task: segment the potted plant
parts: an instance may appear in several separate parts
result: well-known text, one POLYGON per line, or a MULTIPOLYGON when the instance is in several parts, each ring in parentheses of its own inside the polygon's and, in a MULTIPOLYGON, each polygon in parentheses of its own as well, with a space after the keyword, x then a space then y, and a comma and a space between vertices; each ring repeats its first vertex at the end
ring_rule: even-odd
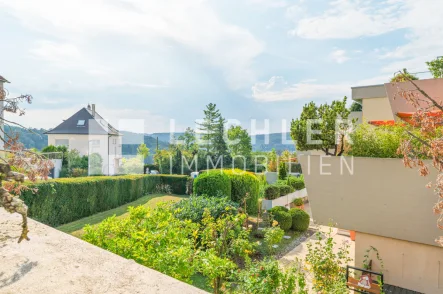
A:
POLYGON ((295 199, 294 199, 292 203, 294 207, 304 210, 304 202, 302 198, 297 198, 295 199))

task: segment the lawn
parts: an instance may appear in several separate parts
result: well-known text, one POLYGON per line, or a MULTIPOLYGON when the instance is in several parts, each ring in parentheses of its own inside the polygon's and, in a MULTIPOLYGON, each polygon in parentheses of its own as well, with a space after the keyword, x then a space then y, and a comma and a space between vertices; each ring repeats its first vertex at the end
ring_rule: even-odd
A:
POLYGON ((159 202, 174 201, 178 201, 184 198, 186 198, 189 196, 181 195, 174 195, 156 194, 152 194, 140 198, 134 201, 113 209, 99 213, 93 215, 85 218, 80 219, 76 221, 59 226, 57 229, 64 232, 80 238, 84 234, 83 227, 87 224, 93 225, 97 224, 101 222, 105 219, 114 215, 118 217, 126 217, 128 214, 128 207, 133 206, 138 206, 142 205, 146 207, 155 207, 159 202))

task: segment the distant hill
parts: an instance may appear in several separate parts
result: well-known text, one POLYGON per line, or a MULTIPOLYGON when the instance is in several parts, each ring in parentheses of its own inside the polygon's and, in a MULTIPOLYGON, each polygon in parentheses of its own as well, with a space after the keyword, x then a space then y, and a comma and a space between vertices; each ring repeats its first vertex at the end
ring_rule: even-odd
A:
POLYGON ((25 148, 29 149, 31 148, 35 148, 39 150, 47 146, 48 142, 48 137, 43 133, 47 131, 44 129, 32 129, 28 130, 17 126, 5 126, 5 132, 10 135, 19 134, 19 141, 24 144, 25 148))
POLYGON ((253 150, 256 151, 271 151, 274 147, 276 151, 280 151, 287 150, 292 151, 292 152, 296 150, 295 145, 292 140, 290 136, 290 133, 272 133, 270 134, 269 135, 269 141, 267 145, 265 142, 265 135, 256 135, 256 140, 254 145, 253 143, 253 150), (286 140, 292 142, 289 144, 282 144, 282 138, 286 139, 286 140))
MULTIPOLYGON (((265 135, 256 135, 256 140, 254 145, 253 143, 253 151, 271 151, 274 147, 278 151, 288 150, 291 151, 296 151, 295 145, 292 140, 289 133, 270 133, 269 136, 269 142, 267 145, 265 142, 265 135), (290 144, 282 144, 282 137, 291 142, 290 144)), ((170 143, 170 133, 155 133, 148 135, 155 138, 158 137, 160 141, 166 142, 170 143)), ((179 136, 184 133, 174 133, 174 136, 177 140, 179 136)))
MULTIPOLYGON (((159 149, 167 149, 170 141, 170 133, 163 133, 143 134, 124 131, 120 131, 123 135, 123 144, 122 149, 123 155, 135 155, 138 147, 143 141, 151 151, 152 156, 155 152, 158 138, 159 149)), ((5 128, 7 133, 18 133, 21 141, 25 146, 25 148, 36 148, 40 150, 46 146, 48 141, 47 135, 44 135, 45 129, 32 129, 29 131, 20 127, 12 126, 6 126, 5 128)), ((295 151, 295 147, 294 143, 288 144, 282 144, 282 133, 273 133, 269 135, 269 144, 265 144, 265 135, 256 135, 256 141, 253 145, 253 151, 270 151, 274 148, 278 151, 286 150, 295 151)), ((292 141, 289 133, 283 133, 287 140, 292 141)), ((173 137, 177 138, 184 133, 175 133, 173 137)))

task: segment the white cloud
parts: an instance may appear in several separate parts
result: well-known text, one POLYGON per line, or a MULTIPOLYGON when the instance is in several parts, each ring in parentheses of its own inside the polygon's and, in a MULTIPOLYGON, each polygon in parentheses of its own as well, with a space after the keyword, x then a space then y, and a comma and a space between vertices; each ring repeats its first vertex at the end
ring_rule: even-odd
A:
POLYGON ((319 84, 312 80, 302 81, 296 84, 289 84, 282 76, 272 76, 269 81, 256 83, 252 88, 252 95, 255 100, 263 102, 288 101, 293 100, 299 100, 303 99, 310 100, 318 98, 324 98, 331 99, 343 97, 349 92, 350 84, 319 84))
MULTIPOLYGON (((229 84, 234 88, 247 84, 254 80, 254 74, 250 67, 253 59, 263 51, 263 44, 259 41, 246 29, 223 22, 206 1, 196 0, 165 0, 161 1, 151 0, 129 0, 122 2, 98 0, 86 0, 68 1, 52 0, 30 1, 14 1, 0 0, 0 6, 18 18, 29 28, 60 38, 62 42, 58 46, 48 42, 42 45, 49 49, 55 51, 58 56, 65 54, 71 55, 79 53, 74 50, 77 44, 87 45, 89 40, 93 40, 102 35, 122 36, 145 46, 157 40, 166 40, 179 43, 207 58, 211 65, 221 70, 229 84)), ((46 59, 49 53, 36 48, 32 52, 46 59)))
POLYGON ((263 6, 267 8, 279 8, 288 6, 288 2, 285 0, 247 0, 250 4, 263 6))
MULTIPOLYGON (((405 29, 404 34, 407 43, 394 49, 380 51, 380 58, 387 60, 387 65, 382 68, 382 72, 392 74, 406 67, 411 72, 422 71, 426 70, 425 62, 441 54, 441 48, 443 48, 443 22, 441 22, 441 11, 443 11, 443 0, 424 0, 420 1, 412 0, 385 0, 381 1, 369 0, 337 0, 329 4, 329 9, 317 15, 305 15, 300 18, 293 18, 297 26, 289 33, 303 38, 314 39, 350 39, 360 37, 381 35, 396 30, 405 29)), ((307 9, 303 4, 298 4, 294 9, 307 9)))
POLYGON ((339 49, 335 49, 335 50, 331 52, 330 57, 332 60, 340 64, 345 62, 350 59, 347 55, 345 50, 339 49))
MULTIPOLYGON (((393 0, 378 1, 346 0, 337 0, 330 3, 330 8, 319 15, 307 15, 299 19, 295 19, 297 25, 295 29, 291 30, 290 34, 309 39, 352 38, 367 36, 379 35, 403 27, 403 24, 399 20, 399 16, 402 10, 401 2, 393 0)), ((298 4, 291 10, 301 9, 304 4, 298 4)))

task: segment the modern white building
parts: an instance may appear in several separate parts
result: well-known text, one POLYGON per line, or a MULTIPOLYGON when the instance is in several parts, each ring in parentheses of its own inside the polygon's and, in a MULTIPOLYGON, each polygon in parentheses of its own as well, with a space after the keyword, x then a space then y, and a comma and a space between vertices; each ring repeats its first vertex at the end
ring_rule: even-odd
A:
POLYGON ((69 118, 65 120, 58 126, 46 132, 48 136, 48 145, 61 146, 65 146, 70 150, 76 149, 82 155, 99 154, 103 160, 102 169, 102 174, 109 175, 113 175, 118 173, 122 157, 122 136, 118 130, 112 126, 97 113, 95 108, 95 104, 93 104, 81 109, 69 118))

